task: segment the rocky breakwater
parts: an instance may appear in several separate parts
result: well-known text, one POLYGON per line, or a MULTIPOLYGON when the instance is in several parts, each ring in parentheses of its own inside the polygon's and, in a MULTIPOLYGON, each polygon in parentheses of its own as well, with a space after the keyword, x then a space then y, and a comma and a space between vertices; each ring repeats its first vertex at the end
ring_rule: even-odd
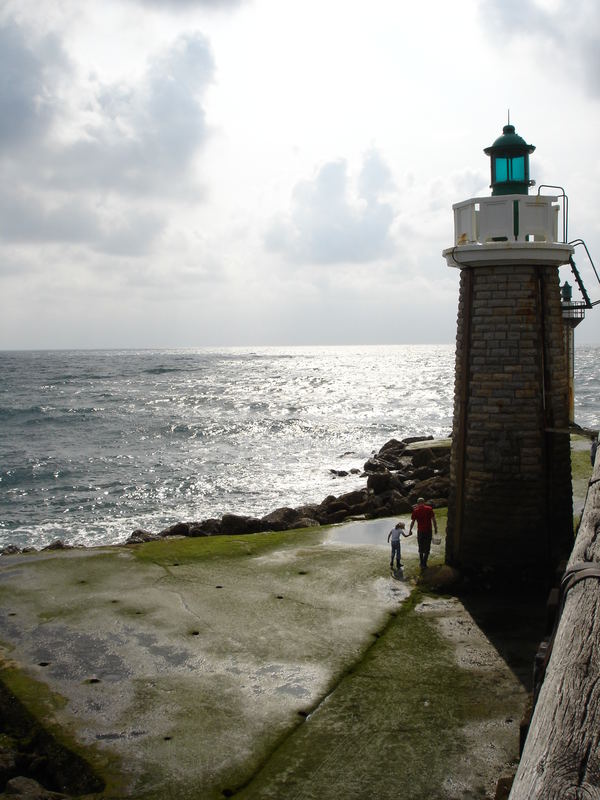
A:
MULTIPOLYGON (((280 531, 339 523, 349 519, 372 519, 409 513, 419 497, 424 497, 437 507, 448 505, 450 449, 447 443, 435 442, 432 437, 410 437, 402 440, 391 439, 364 464, 361 475, 366 478, 366 486, 340 495, 330 495, 318 504, 307 504, 297 508, 281 507, 260 518, 227 513, 221 517, 189 522, 179 522, 157 533, 139 529, 134 531, 126 543, 133 544, 173 536, 187 536, 191 537, 244 534, 273 531, 280 531), (419 442, 419 447, 409 447, 419 442)), ((349 473, 331 470, 336 477, 343 477, 349 473)))

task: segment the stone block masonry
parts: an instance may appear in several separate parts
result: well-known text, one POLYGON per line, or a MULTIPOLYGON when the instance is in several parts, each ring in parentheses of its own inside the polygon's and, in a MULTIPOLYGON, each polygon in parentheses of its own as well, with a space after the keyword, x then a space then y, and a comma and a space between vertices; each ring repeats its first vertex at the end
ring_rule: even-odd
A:
POLYGON ((568 377, 561 316, 558 269, 555 264, 503 263, 499 252, 499 263, 462 267, 458 315, 452 452, 446 562, 461 569, 496 569, 550 575, 560 560, 569 554, 572 544, 572 500, 568 420, 568 377))

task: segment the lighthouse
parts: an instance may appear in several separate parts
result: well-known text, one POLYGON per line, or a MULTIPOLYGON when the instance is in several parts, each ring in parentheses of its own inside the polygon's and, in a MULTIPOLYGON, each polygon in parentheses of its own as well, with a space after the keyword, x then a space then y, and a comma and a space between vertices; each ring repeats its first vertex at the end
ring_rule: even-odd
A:
POLYGON ((536 150, 507 123, 499 137, 483 151, 490 158, 491 196, 467 199, 454 205, 454 245, 442 251, 449 267, 460 271, 450 490, 445 561, 463 572, 509 574, 517 579, 548 578, 571 550, 573 539, 569 422, 569 385, 559 281, 559 266, 569 263, 574 248, 558 238, 559 197, 529 192, 531 186, 529 156, 536 150))

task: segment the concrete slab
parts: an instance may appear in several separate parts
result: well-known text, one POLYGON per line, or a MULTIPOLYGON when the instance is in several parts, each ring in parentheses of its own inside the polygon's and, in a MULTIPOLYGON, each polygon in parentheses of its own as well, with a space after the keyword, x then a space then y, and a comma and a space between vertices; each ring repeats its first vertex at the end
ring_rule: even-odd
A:
POLYGON ((361 659, 410 591, 407 585, 389 578, 386 536, 391 523, 378 521, 383 528, 382 545, 345 545, 323 531, 162 541, 132 548, 65 551, 3 558, 0 564, 0 639, 2 643, 2 676, 65 742, 84 754, 106 781, 108 797, 221 798, 228 787, 244 785, 276 746, 322 702, 350 666, 361 659), (43 685, 56 701, 43 708, 35 699, 47 695, 43 685))

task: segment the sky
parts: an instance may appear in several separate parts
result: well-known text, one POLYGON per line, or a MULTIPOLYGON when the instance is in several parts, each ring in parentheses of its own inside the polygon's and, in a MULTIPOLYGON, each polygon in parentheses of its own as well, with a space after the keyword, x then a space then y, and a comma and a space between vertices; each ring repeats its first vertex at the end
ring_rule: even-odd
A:
MULTIPOLYGON (((126 348, 349 344, 451 343, 455 341, 459 272, 447 266, 441 251, 454 243, 452 203, 490 194, 489 159, 482 151, 500 135, 509 115, 519 134, 536 146, 529 165, 536 183, 563 186, 569 200, 569 239, 583 238, 600 272, 600 4, 593 0, 307 0, 0 0, 0 348, 126 348)), ((576 343, 600 343, 600 304, 576 330, 576 343)), ((600 286, 581 246, 574 256, 592 300, 600 299, 600 286)))

